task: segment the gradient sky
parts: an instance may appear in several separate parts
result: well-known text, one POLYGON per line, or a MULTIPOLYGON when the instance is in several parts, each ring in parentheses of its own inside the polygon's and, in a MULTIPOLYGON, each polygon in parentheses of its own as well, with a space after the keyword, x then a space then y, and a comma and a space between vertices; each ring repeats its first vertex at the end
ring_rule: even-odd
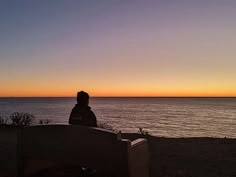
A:
POLYGON ((8 0, 1 0, 0 7, 0 96, 75 96, 77 91, 82 90, 89 92, 93 96, 236 96, 236 0, 230 0, 91 0, 8 0))

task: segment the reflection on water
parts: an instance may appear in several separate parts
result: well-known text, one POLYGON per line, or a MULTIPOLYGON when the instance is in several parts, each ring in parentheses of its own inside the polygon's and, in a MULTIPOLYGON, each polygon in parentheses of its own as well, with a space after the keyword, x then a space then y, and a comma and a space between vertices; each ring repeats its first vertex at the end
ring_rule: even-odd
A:
MULTIPOLYGON (((191 137, 196 136, 219 137, 232 137, 236 138, 236 98, 91 98, 90 104, 97 117, 98 121, 107 123, 116 129, 125 132, 138 132, 138 128, 141 127, 153 135, 169 137, 191 137)), ((55 123, 67 123, 71 109, 76 102, 76 98, 0 98, 0 115, 9 115, 15 111, 32 113, 39 119, 51 119, 55 123)))

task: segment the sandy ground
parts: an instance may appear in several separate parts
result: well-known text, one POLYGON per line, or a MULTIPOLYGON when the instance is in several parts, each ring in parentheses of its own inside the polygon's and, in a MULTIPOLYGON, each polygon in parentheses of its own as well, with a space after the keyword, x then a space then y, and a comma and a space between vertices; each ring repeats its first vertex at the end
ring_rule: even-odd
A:
MULTIPOLYGON (((236 139, 228 139, 206 138, 165 138, 149 136, 145 136, 148 140, 149 144, 150 166, 150 177, 236 177, 236 139)), ((0 177, 12 177, 16 176, 16 128, 4 128, 0 127, 0 177)), ((123 138, 135 139, 141 136, 137 134, 123 134, 123 138)))

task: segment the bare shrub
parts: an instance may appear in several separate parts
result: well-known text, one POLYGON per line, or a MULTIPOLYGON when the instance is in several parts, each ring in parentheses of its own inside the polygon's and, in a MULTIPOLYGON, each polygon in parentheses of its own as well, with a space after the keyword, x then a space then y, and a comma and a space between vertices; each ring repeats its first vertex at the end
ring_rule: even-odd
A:
POLYGON ((149 135, 149 132, 143 129, 144 128, 139 128, 138 133, 142 135, 149 135))
POLYGON ((48 119, 40 119, 38 122, 39 125, 43 125, 50 124, 52 121, 48 119))
POLYGON ((115 133, 115 130, 112 126, 108 124, 103 122, 99 122, 98 124, 98 128, 106 129, 107 130, 114 131, 115 133))
POLYGON ((14 113, 10 115, 11 124, 13 125, 20 126, 27 126, 32 125, 34 118, 35 118, 34 115, 28 113, 22 112, 14 112, 14 113))
POLYGON ((7 125, 8 123, 8 118, 0 116, 0 125, 7 125))

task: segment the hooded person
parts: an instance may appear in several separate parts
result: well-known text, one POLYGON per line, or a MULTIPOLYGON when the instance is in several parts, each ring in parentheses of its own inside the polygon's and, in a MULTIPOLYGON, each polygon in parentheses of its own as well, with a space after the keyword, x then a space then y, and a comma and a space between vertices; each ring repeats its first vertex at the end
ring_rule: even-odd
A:
POLYGON ((89 105, 89 97, 88 93, 84 92, 85 91, 81 91, 77 93, 77 103, 72 110, 69 119, 69 124, 71 124, 85 126, 97 127, 97 120, 95 115, 92 110, 91 112, 91 107, 87 106, 89 105))

